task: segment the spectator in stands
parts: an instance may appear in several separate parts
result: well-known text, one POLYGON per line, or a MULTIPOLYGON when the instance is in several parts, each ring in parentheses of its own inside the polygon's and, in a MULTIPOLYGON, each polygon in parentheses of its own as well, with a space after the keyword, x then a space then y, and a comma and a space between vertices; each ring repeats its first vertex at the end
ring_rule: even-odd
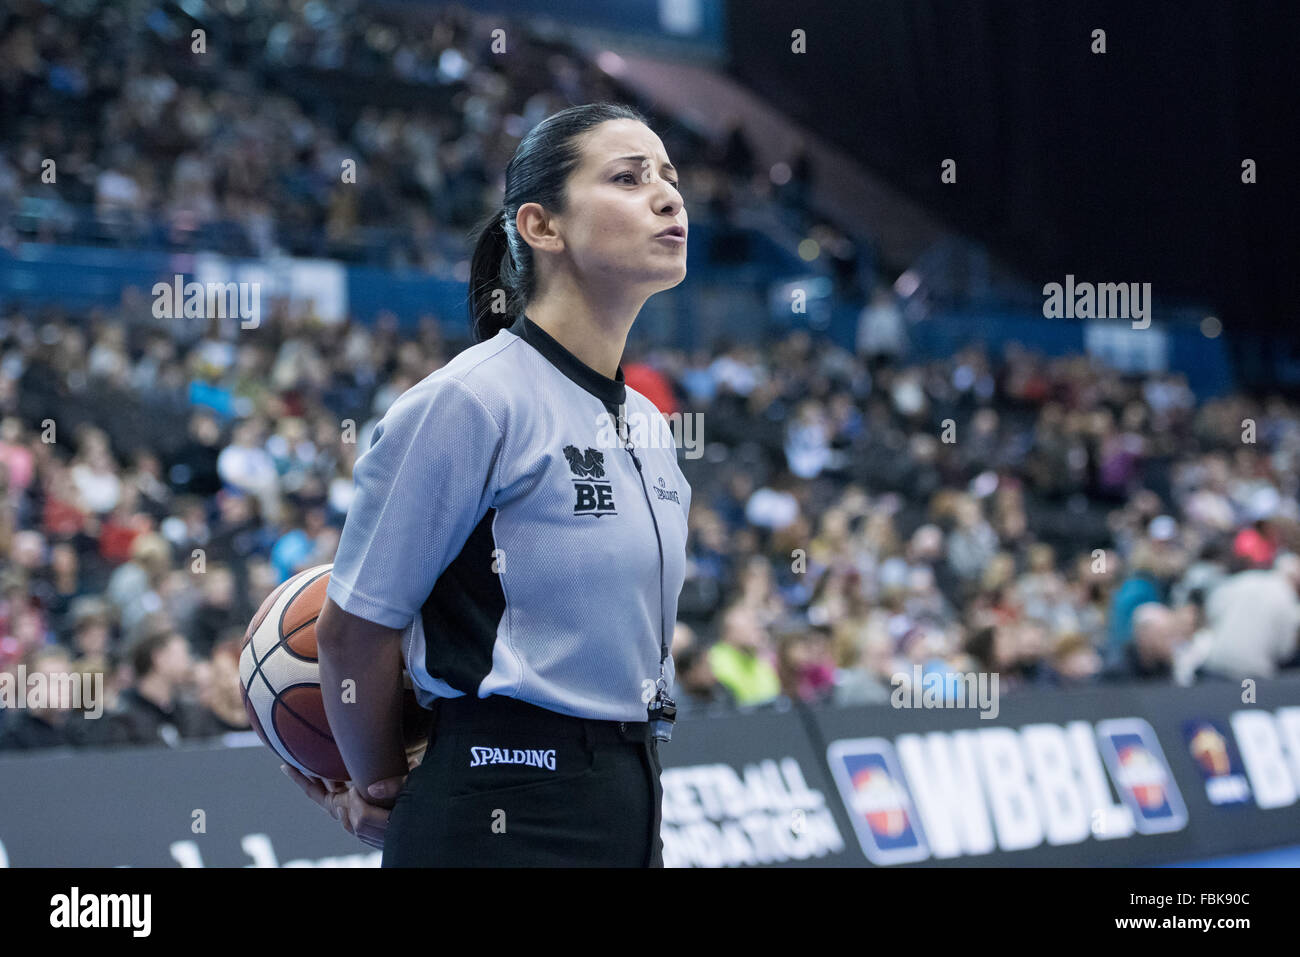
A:
POLYGON ((1008 630, 1014 650, 1014 663, 1004 674, 1010 688, 1052 683, 1054 676, 1048 664, 1051 629, 1050 622, 1040 618, 1025 616, 1003 627, 1008 630))
POLYGON ((289 504, 283 511, 287 531, 278 538, 270 553, 271 562, 283 582, 299 571, 320 563, 331 561, 336 542, 328 542, 325 509, 315 507, 303 510, 289 504))
POLYGON ((237 598, 235 577, 231 569, 223 563, 215 562, 207 565, 202 574, 197 575, 201 597, 197 605, 183 623, 185 633, 189 636, 192 650, 198 657, 205 658, 212 652, 223 635, 233 627, 245 626, 252 616, 237 598))
POLYGON ((25 430, 21 419, 13 416, 6 416, 0 422, 0 464, 4 467, 7 479, 6 490, 6 499, 9 505, 17 505, 33 481, 36 465, 35 456, 25 443, 25 430))
POLYGON ((1027 615, 1043 618, 1055 625, 1066 613, 1065 608, 1068 604, 1066 583, 1056 570, 1054 550, 1048 545, 1039 543, 1029 547, 1026 572, 1018 580, 1014 588, 1014 598, 1027 615))
POLYGON ((1110 606, 1110 620, 1108 654, 1113 656, 1118 655, 1133 637, 1132 618, 1135 611, 1141 605, 1161 602, 1163 598, 1160 581, 1156 573, 1156 558, 1153 547, 1148 541, 1138 542, 1131 557, 1129 574, 1113 595, 1110 606))
POLYGON ((784 613, 784 605, 777 590, 771 562, 760 556, 753 556, 745 564, 740 574, 737 601, 751 610, 756 616, 760 628, 766 628, 775 623, 784 613))
POLYGON ((1069 631, 1059 636, 1052 647, 1049 668, 1051 682, 1061 687, 1075 687, 1093 684, 1103 671, 1103 660, 1086 635, 1078 631, 1069 631))
POLYGON ((1014 649, 1012 645, 1010 630, 1001 624, 981 623, 967 630, 962 650, 967 654, 975 669, 988 673, 1001 673, 1009 668, 1014 661, 1014 649))
POLYGON ((115 711, 105 718, 110 730, 104 743, 140 745, 161 743, 171 747, 179 745, 183 739, 201 737, 211 733, 211 723, 205 710, 186 697, 192 688, 194 663, 188 643, 180 632, 162 629, 150 632, 136 642, 131 651, 131 662, 135 678, 133 684, 121 692, 115 711))
POLYGON ((1188 636, 1181 629, 1179 620, 1172 610, 1158 602, 1148 602, 1138 606, 1132 614, 1132 639, 1118 648, 1115 658, 1108 663, 1104 676, 1110 681, 1130 681, 1168 680, 1173 677, 1176 660, 1185 647, 1188 636))
POLYGON ((71 611, 72 627, 70 644, 75 657, 74 668, 85 673, 106 673, 109 667, 109 654, 112 637, 112 607, 104 600, 96 596, 84 596, 75 602, 71 611))
POLYGON ((736 701, 730 691, 716 679, 712 671, 708 650, 692 644, 673 652, 676 674, 673 696, 678 709, 678 717, 693 716, 724 711, 735 707, 736 701))
POLYGON ((27 597, 28 587, 25 574, 19 569, 8 568, 0 572, 0 669, 16 666, 29 652, 45 643, 48 631, 41 608, 32 605, 27 597))
MULTIPOLYGON (((1075 630, 1084 634, 1092 647, 1100 650, 1105 647, 1107 638, 1107 583, 1103 577, 1092 572, 1095 562, 1090 554, 1085 553, 1080 555, 1074 566, 1074 572, 1067 586, 1068 612, 1061 613, 1059 607, 1056 621, 1058 630, 1063 633, 1075 630)), ((1116 560, 1114 555, 1106 556, 1102 556, 1109 563, 1116 560)))
POLYGON ((235 490, 258 498, 262 505, 263 514, 273 518, 278 507, 277 495, 280 487, 280 478, 271 455, 262 445, 263 429, 258 419, 250 419, 236 425, 230 446, 223 449, 218 458, 218 471, 224 483, 235 490))
POLYGON ((220 444, 221 427, 215 415, 206 409, 198 409, 189 417, 187 442, 170 458, 167 474, 168 480, 175 489, 205 498, 214 495, 221 489, 222 481, 217 464, 223 448, 220 444))
POLYGON ((172 567, 171 546, 159 535, 151 533, 138 536, 131 545, 131 560, 118 566, 107 583, 105 595, 114 606, 124 638, 129 642, 138 636, 138 627, 144 618, 162 608, 163 582, 172 567))
POLYGON ((777 640, 778 673, 783 693, 790 699, 807 703, 820 703, 829 699, 834 689, 836 672, 829 629, 795 622, 781 633, 777 640))
POLYGON ((173 493, 164 480, 161 461, 158 455, 147 449, 138 449, 132 458, 132 466, 124 476, 124 485, 134 494, 139 510, 153 519, 151 526, 171 515, 173 493))
POLYGON ((898 360, 906 351, 907 341, 902 312, 890 287, 881 284, 876 286, 869 304, 862 309, 859 315, 856 332, 856 347, 858 354, 871 361, 898 360))
POLYGON ((670 652, 674 659, 678 653, 698 644, 698 638, 694 629, 689 625, 679 620, 674 627, 673 636, 670 643, 670 652))
POLYGON ((940 627, 945 627, 954 621, 956 617, 951 604, 937 587, 934 573, 928 565, 917 565, 908 572, 904 602, 904 610, 911 619, 918 622, 928 622, 940 627))
POLYGON ((182 558, 183 562, 193 559, 195 549, 205 548, 212 534, 208 524, 207 510, 203 500, 195 496, 183 496, 176 500, 172 514, 162 521, 158 530, 172 545, 175 553, 182 558))
POLYGON ((212 530, 207 549, 208 560, 217 560, 233 564, 247 563, 261 548, 265 539, 270 537, 259 510, 258 501, 251 496, 227 489, 217 493, 216 499, 220 515, 212 530))
POLYGON ((1275 489, 1266 486, 1252 495, 1248 508, 1251 523, 1240 530, 1234 538, 1232 548, 1233 555, 1249 569, 1268 569, 1272 567, 1282 543, 1279 530, 1273 519, 1280 497, 1275 489))
POLYGON ((833 659, 841 666, 848 666, 857 659, 872 622, 872 609, 863 592, 861 574, 851 566, 842 564, 825 571, 818 580, 809 602, 806 614, 811 623, 829 628, 833 636, 833 659))
POLYGON ((1214 536, 1204 543, 1197 557, 1170 591, 1171 607, 1178 608, 1190 603, 1202 609, 1206 597, 1228 577, 1226 546, 1222 538, 1214 536))
POLYGON ((1279 557, 1271 570, 1246 570, 1230 577, 1207 597, 1205 610, 1207 636, 1205 656, 1200 668, 1203 673, 1231 679, 1274 677, 1279 667, 1296 655, 1300 630, 1300 556, 1289 553, 1279 557))
POLYGON ((888 703, 892 691, 891 676, 896 670, 893 664, 893 643, 887 632, 875 632, 868 635, 857 658, 850 665, 837 673, 835 686, 832 692, 833 704, 845 706, 888 703))
POLYGON ((73 628, 74 608, 86 589, 81 578, 79 557, 75 546, 68 542, 57 542, 50 547, 48 568, 37 569, 30 582, 31 595, 49 614, 49 624, 55 635, 64 636, 73 628))
MULTIPOLYGON (((96 723, 87 720, 65 700, 47 702, 48 706, 7 709, 0 724, 0 750, 30 750, 63 746, 80 746, 88 742, 87 725, 96 723)), ((66 685, 66 677, 73 672, 72 661, 67 651, 59 646, 48 645, 33 649, 24 659, 27 688, 14 688, 20 694, 25 696, 34 676, 43 675, 46 689, 66 685)))
POLYGON ((80 430, 77 438, 80 449, 70 469, 71 478, 82 502, 91 512, 103 515, 111 512, 117 504, 122 491, 120 477, 105 434, 101 429, 87 427, 80 430))
POLYGON ((67 463, 54 458, 49 464, 40 519, 42 529, 48 536, 69 539, 86 536, 92 544, 98 545, 91 530, 89 510, 84 506, 72 478, 67 463))
POLYGON ((242 698, 239 671, 239 661, 242 644, 242 629, 236 629, 213 647, 209 660, 198 662, 195 667, 195 681, 198 703, 207 712, 209 720, 204 731, 210 735, 250 730, 251 726, 242 698))
POLYGON ((709 649, 708 660, 716 679, 730 691, 739 705, 755 705, 772 701, 781 693, 781 685, 764 629, 752 608, 740 603, 731 606, 724 614, 721 640, 709 649))

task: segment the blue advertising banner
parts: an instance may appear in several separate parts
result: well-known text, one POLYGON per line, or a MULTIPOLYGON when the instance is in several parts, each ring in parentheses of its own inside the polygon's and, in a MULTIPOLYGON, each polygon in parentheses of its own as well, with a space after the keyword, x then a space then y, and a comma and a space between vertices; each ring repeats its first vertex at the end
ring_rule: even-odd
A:
POLYGON ((813 725, 864 862, 877 865, 1145 865, 1293 844, 1300 839, 1300 680, 1254 682, 1254 700, 1234 683, 1217 683, 1194 687, 1135 687, 1065 693, 1026 692, 1005 698, 995 710, 873 707, 814 711, 813 725))
MULTIPOLYGON (((1225 682, 1194 687, 1121 687, 1063 693, 1022 691, 977 709, 885 705, 849 708, 767 710, 683 719, 662 749, 664 860, 668 867, 807 866, 1155 865, 1300 845, 1300 678, 1256 682, 1247 689, 1225 682)), ((0 754, 0 867, 68 866, 299 867, 378 866, 381 855, 347 834, 278 772, 278 760, 250 733, 202 747, 0 754)))

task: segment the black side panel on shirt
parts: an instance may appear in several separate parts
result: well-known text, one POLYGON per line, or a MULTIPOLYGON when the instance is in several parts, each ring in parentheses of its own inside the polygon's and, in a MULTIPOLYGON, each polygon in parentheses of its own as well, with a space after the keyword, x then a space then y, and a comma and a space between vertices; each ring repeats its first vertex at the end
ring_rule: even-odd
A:
POLYGON ((456 557, 442 573, 421 610, 426 645, 425 666, 431 676, 445 681, 458 691, 473 695, 491 669, 493 648, 499 623, 505 609, 505 598, 499 575, 493 571, 493 553, 495 546, 492 529, 496 508, 489 508, 456 557))

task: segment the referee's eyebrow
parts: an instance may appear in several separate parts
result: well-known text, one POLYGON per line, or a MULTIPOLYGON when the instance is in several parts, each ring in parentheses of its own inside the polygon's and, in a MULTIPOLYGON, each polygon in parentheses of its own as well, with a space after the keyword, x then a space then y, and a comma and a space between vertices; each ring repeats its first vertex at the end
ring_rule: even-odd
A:
MULTIPOLYGON (((648 157, 639 154, 619 157, 609 162, 612 163, 630 160, 641 162, 647 161, 648 157)), ((676 174, 676 168, 669 162, 665 161, 661 166, 661 169, 670 171, 676 174)))

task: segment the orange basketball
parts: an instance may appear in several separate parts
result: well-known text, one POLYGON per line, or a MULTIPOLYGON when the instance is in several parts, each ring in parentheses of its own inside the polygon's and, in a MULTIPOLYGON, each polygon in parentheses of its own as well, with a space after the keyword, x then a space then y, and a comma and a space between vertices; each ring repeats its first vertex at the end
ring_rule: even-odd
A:
MULTIPOLYGON (((302 571, 278 586, 264 601, 246 631, 240 657, 241 694, 252 725, 265 744, 285 762, 308 775, 331 780, 347 780, 349 776, 328 724, 321 691, 315 624, 324 603, 332 565, 324 564, 302 571)), ((408 675, 404 672, 404 735, 409 753, 423 742, 431 715, 417 703, 408 675)))

